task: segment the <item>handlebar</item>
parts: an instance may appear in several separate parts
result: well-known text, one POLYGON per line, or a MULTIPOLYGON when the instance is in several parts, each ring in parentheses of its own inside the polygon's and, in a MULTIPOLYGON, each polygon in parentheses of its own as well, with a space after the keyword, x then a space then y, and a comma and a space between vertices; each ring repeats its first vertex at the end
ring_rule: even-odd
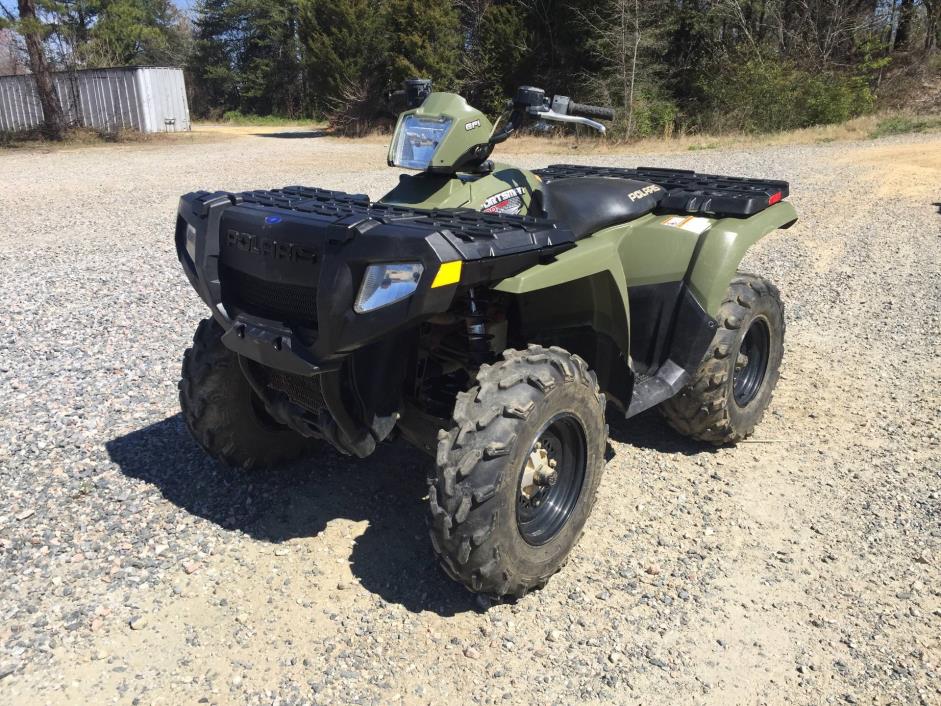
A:
POLYGON ((519 86, 513 100, 507 106, 511 111, 507 122, 491 136, 490 145, 495 145, 504 141, 512 134, 532 119, 552 121, 586 126, 602 134, 606 133, 606 127, 595 120, 613 120, 616 112, 611 108, 576 103, 567 96, 557 94, 548 98, 543 89, 531 86, 519 86))
POLYGON ((593 118, 604 120, 613 120, 615 116, 615 111, 611 108, 577 103, 573 101, 568 104, 568 114, 582 117, 593 118))

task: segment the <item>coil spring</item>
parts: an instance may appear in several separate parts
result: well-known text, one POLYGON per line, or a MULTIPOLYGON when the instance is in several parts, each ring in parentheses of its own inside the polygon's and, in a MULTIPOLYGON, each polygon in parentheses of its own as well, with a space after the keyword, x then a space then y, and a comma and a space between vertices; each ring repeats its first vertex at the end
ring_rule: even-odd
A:
POLYGON ((491 335, 487 334, 486 329, 487 318, 486 313, 487 303, 476 296, 476 291, 472 288, 468 292, 468 307, 465 318, 469 352, 473 363, 480 364, 486 361, 491 355, 490 345, 491 335))

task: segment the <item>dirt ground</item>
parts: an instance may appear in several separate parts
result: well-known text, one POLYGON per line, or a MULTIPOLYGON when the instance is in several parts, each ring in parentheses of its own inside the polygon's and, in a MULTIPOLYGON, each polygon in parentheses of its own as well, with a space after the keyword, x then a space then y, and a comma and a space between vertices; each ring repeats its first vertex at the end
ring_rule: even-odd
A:
POLYGON ((501 158, 527 167, 562 161, 664 166, 789 180, 799 224, 766 238, 743 265, 776 281, 786 302, 788 328, 782 377, 770 411, 752 439, 734 448, 705 447, 672 433, 654 411, 628 421, 610 417, 612 454, 587 531, 568 565, 544 589, 513 604, 486 605, 449 581, 435 566, 423 524, 425 457, 398 443, 361 462, 330 453, 311 462, 255 475, 229 471, 207 460, 186 434, 175 401, 179 359, 204 309, 178 269, 171 240, 177 195, 196 189, 247 189, 300 183, 380 195, 397 181, 379 141, 351 142, 290 130, 247 130, 226 140, 198 139, 50 152, 19 151, 0 157, 0 492, 0 704, 443 704, 447 703, 722 704, 941 703, 941 135, 814 145, 751 147, 670 154, 541 155, 508 153, 501 158))

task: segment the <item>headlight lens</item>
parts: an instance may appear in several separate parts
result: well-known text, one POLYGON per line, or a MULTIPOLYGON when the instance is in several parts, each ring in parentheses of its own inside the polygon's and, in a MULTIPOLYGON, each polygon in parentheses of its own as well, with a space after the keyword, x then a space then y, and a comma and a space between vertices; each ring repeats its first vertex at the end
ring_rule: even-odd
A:
POLYGON ((371 265, 367 269, 359 293, 354 304, 354 311, 361 314, 379 309, 402 300, 412 295, 416 290, 423 271, 423 265, 419 263, 396 263, 392 264, 371 265))
POLYGON ((423 170, 430 166, 433 157, 439 145, 450 129, 452 122, 450 118, 439 116, 421 116, 412 114, 404 117, 395 137, 393 151, 393 162, 394 166, 412 169, 423 170))
POLYGON ((194 226, 187 224, 185 240, 186 251, 195 264, 196 259, 196 248, 197 232, 194 226))

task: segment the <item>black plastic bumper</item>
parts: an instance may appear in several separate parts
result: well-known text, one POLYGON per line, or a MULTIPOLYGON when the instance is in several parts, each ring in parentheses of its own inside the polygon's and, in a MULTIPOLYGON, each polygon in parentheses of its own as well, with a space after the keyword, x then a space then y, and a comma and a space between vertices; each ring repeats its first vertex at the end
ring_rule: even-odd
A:
POLYGON ((370 203, 366 196, 299 187, 235 194, 224 192, 195 192, 181 198, 176 231, 177 254, 191 283, 226 331, 222 341, 232 350, 263 365, 299 375, 311 375, 337 368, 351 352, 416 324, 434 314, 448 310, 458 288, 497 281, 551 258, 575 244, 571 233, 546 220, 457 210, 425 211, 370 203), (395 262, 422 263, 424 270, 416 292, 410 298, 368 313, 357 314, 352 307, 368 265, 395 262), (460 283, 435 288, 431 285, 442 262, 463 261, 460 283))

